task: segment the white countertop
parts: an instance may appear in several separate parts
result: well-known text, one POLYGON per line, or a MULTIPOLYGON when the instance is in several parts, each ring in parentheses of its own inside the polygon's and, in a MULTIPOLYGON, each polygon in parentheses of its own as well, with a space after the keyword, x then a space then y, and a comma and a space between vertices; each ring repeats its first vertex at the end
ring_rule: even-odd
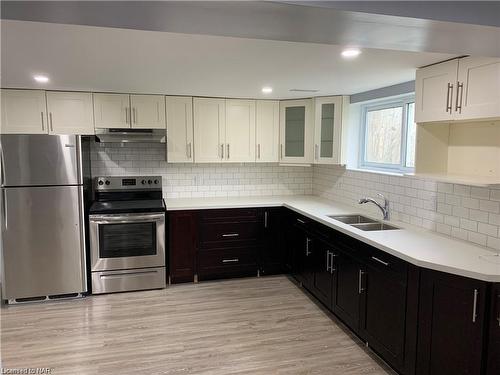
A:
POLYGON ((402 228, 400 230, 378 231, 367 232, 327 217, 329 215, 349 214, 358 213, 354 207, 330 201, 314 196, 269 196, 261 197, 187 198, 166 199, 167 211, 203 209, 262 207, 284 206, 301 214, 397 257, 415 265, 435 270, 492 282, 500 282, 500 263, 498 257, 494 257, 495 253, 484 248, 465 242, 452 239, 430 231, 395 221, 390 223, 402 228))

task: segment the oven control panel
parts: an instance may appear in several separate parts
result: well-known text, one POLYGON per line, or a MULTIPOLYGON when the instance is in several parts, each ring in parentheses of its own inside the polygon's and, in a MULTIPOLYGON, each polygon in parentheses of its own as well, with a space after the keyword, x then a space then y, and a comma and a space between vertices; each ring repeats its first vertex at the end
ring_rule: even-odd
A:
POLYGON ((95 178, 95 189, 100 191, 107 190, 119 191, 120 190, 124 191, 129 190, 139 190, 143 191, 158 190, 162 189, 162 176, 125 176, 121 177, 113 176, 100 176, 95 178))

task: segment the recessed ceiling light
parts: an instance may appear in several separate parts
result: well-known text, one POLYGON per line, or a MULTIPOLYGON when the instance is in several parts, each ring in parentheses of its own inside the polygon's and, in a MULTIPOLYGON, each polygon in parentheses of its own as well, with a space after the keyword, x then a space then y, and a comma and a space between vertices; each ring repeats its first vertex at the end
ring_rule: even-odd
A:
POLYGON ((47 76, 43 75, 37 75, 33 76, 33 78, 36 82, 41 83, 46 83, 50 80, 49 79, 47 76))
POLYGON ((262 89, 262 93, 267 94, 272 93, 273 90, 272 87, 263 87, 262 89))
POLYGON ((350 48, 343 50, 341 53, 342 57, 347 58, 354 58, 360 55, 361 54, 361 50, 357 48, 350 48))

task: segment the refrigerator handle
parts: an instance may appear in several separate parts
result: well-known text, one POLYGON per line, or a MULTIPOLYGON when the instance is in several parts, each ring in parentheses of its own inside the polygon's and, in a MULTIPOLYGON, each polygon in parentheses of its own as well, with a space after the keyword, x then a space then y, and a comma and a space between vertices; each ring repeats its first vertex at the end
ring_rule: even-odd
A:
POLYGON ((78 174, 79 184, 83 184, 84 182, 83 173, 83 154, 82 156, 83 149, 82 151, 81 137, 80 135, 76 135, 76 145, 77 169, 78 174))
POLYGON ((80 213, 79 217, 80 225, 80 229, 81 249, 80 247, 81 256, 82 280, 83 282, 82 287, 85 292, 87 292, 87 267, 86 250, 87 246, 86 241, 86 235, 85 206, 83 186, 79 186, 78 192, 79 198, 79 209, 80 213))
POLYGON ((7 211, 7 206, 6 189, 4 188, 2 188, 2 203, 1 201, 2 207, 2 222, 5 230, 7 230, 8 226, 7 211))
POLYGON ((0 141, 0 186, 2 186, 4 185, 5 173, 5 168, 4 161, 3 150, 0 141))

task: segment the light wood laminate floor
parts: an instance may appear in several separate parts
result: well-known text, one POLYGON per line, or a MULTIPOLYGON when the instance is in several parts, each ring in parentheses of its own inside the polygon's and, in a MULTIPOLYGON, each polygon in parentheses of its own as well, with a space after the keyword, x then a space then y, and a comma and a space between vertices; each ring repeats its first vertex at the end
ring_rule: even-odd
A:
POLYGON ((285 276, 278 276, 176 285, 161 290, 93 296, 80 300, 6 307, 1 309, 1 365, 5 368, 50 367, 53 375, 66 374, 217 374, 384 374, 391 373, 366 350, 359 341, 348 333, 285 276))

